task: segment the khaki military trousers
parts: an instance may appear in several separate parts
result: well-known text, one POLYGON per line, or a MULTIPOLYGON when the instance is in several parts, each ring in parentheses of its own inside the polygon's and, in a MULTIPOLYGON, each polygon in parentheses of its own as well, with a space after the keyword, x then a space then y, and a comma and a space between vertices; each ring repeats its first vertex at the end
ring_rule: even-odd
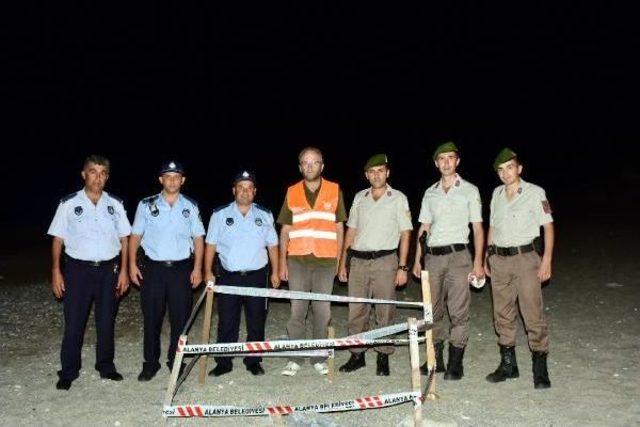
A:
POLYGON ((532 251, 527 253, 510 256, 491 255, 488 259, 491 271, 494 323, 496 331, 499 336, 499 344, 505 346, 516 346, 516 318, 519 308, 523 318, 531 351, 548 352, 548 327, 543 314, 543 304, 541 284, 537 276, 537 272, 540 265, 540 257, 536 252, 532 251))
POLYGON ((469 335, 469 318, 470 296, 468 274, 473 270, 471 256, 468 250, 464 250, 444 255, 426 255, 424 264, 429 276, 432 304, 434 325, 432 330, 434 342, 443 342, 447 337, 444 320, 445 306, 448 311, 450 320, 449 343, 456 347, 461 348, 466 346, 469 335))
MULTIPOLYGON (((350 263, 350 267, 348 283, 349 296, 354 297, 395 300, 396 296, 395 285, 398 263, 397 254, 393 253, 382 257, 371 260, 352 257, 350 263)), ((363 303, 349 303, 349 312, 348 330, 350 335, 356 334, 369 330, 370 310, 372 305, 363 303)), ((375 304, 375 318, 376 328, 387 326, 394 320, 396 305, 388 304, 375 304)), ((393 346, 382 346, 374 348, 378 352, 391 355, 395 350, 393 346)), ((366 348, 356 347, 350 350, 354 353, 364 352, 366 348)))

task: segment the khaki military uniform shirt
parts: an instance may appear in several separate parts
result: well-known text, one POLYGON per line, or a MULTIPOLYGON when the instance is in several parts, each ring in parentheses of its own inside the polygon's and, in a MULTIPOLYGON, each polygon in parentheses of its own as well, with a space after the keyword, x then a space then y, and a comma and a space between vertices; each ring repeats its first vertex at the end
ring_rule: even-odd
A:
POLYGON ((443 189, 442 182, 438 181, 426 190, 422 201, 419 222, 431 225, 427 245, 431 247, 435 247, 456 244, 469 244, 469 223, 482 223, 482 212, 480 195, 477 187, 457 175, 454 183, 446 194, 443 189))
POLYGON ((540 235, 540 226, 552 222, 551 210, 544 190, 540 187, 520 179, 520 185, 512 200, 508 201, 506 195, 506 186, 502 185, 496 188, 493 193, 490 206, 490 225, 494 227, 492 239, 495 246, 506 247, 519 246, 529 244, 540 235))
POLYGON ((413 229, 411 215, 406 195, 388 185, 386 191, 378 200, 374 200, 371 189, 363 190, 356 194, 349 215, 347 226, 357 230, 352 249, 360 251, 371 251, 396 249, 399 243, 401 232, 413 229))

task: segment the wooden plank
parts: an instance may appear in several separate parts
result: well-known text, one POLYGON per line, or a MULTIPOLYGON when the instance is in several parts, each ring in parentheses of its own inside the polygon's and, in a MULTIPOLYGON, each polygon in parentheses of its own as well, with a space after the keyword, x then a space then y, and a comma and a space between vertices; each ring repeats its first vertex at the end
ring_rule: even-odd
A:
MULTIPOLYGON (((332 356, 329 357, 327 361, 328 365, 328 381, 333 382, 335 378, 335 351, 334 351, 332 356)), ((328 339, 334 339, 335 337, 335 331, 334 327, 330 326, 328 328, 328 339)))
MULTIPOLYGON (((206 292, 207 293, 206 297, 205 314, 202 328, 201 341, 204 345, 205 344, 209 343, 210 337, 210 332, 212 313, 214 297, 214 293, 212 289, 207 289, 206 292)), ((203 354, 199 363, 199 380, 198 382, 200 386, 204 386, 207 372, 207 355, 203 354)))
POLYGON ((270 414, 271 422, 272 420, 273 425, 277 427, 281 427, 285 426, 284 421, 282 415, 278 413, 273 413, 275 414, 270 414))
MULTIPOLYGON (((425 345, 426 351, 426 362, 431 374, 429 386, 425 398, 431 400, 437 399, 436 388, 436 382, 435 369, 436 365, 435 350, 433 342, 433 335, 432 328, 429 328, 425 334, 426 341, 425 345)), ((433 312, 428 271, 424 270, 421 273, 421 281, 423 300, 425 311, 433 312)))
MULTIPOLYGON (((421 378, 419 354, 418 333, 417 322, 415 318, 408 318, 409 328, 409 338, 411 370, 411 377, 412 391, 417 392, 421 394, 421 378)), ((422 400, 418 399, 414 404, 413 409, 414 426, 422 426, 422 400)))
POLYGON ((165 396, 164 402, 164 406, 170 406, 174 397, 176 389, 176 385, 183 359, 184 355, 182 348, 187 342, 187 335, 180 335, 177 348, 172 371, 170 377, 169 382, 165 396))

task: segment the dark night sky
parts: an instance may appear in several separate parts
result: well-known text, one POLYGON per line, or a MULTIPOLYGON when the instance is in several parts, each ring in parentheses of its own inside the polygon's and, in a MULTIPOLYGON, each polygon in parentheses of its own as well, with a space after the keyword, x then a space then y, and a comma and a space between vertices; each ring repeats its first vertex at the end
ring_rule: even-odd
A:
POLYGON ((241 168, 251 168, 259 175, 259 199, 277 211, 287 185, 299 178, 296 168, 298 150, 312 143, 325 151, 325 175, 342 183, 348 200, 365 185, 361 168, 368 155, 385 151, 392 160, 392 184, 409 195, 416 219, 422 191, 438 177, 429 159, 436 144, 453 138, 462 149, 461 175, 479 185, 486 199, 497 182, 490 166, 497 151, 507 144, 520 153, 525 165, 525 177, 545 187, 557 214, 571 220, 586 205, 603 207, 616 194, 638 209, 638 190, 640 174, 632 159, 638 138, 638 56, 640 37, 633 11, 622 3, 584 1, 487 6, 478 2, 464 6, 448 2, 320 4, 307 2, 177 3, 162 8, 155 2, 77 4, 73 6, 51 2, 38 6, 27 3, 8 13, 11 23, 2 30, 11 47, 2 52, 5 75, 0 87, 8 109, 1 120, 4 150, 0 172, 8 192, 2 216, 3 228, 44 234, 60 197, 81 187, 78 175, 84 156, 95 151, 113 159, 112 177, 107 189, 124 198, 132 219, 137 199, 157 191, 156 171, 162 161, 175 157, 189 168, 186 192, 200 201, 206 219, 212 207, 230 200, 230 177, 241 168))

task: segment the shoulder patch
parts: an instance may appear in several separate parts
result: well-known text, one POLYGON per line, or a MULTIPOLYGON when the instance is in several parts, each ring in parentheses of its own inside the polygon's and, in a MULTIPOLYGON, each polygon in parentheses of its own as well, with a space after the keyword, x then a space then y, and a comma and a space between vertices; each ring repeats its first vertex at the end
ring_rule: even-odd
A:
POLYGON ((74 198, 77 194, 77 192, 76 192, 69 194, 60 199, 60 204, 64 203, 74 198))
POLYGON ((198 203, 193 199, 189 197, 184 194, 181 193, 182 198, 183 197, 194 206, 197 208, 198 207, 198 203))
POLYGON ((272 213, 269 209, 257 203, 254 203, 254 206, 258 209, 267 213, 270 214, 272 213))
POLYGON ((157 195, 150 196, 143 199, 142 199, 141 203, 144 204, 151 204, 155 202, 158 199, 159 195, 155 194, 157 195))

